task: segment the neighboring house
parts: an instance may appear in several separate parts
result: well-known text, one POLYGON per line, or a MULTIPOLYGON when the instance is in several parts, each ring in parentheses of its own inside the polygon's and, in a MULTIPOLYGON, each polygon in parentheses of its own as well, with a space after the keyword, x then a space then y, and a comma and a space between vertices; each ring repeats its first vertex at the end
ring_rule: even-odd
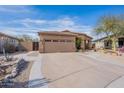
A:
POLYGON ((16 38, 5 34, 0 32, 0 52, 2 52, 4 44, 7 43, 14 45, 16 47, 17 47, 19 43, 19 39, 16 38))
MULTIPOLYGON (((110 39, 109 41, 107 37, 102 37, 104 38, 98 39, 93 41, 95 45, 95 48, 99 49, 98 48, 112 49, 112 41, 110 39)), ((118 48, 122 48, 120 47, 124 46, 124 36, 121 36, 117 38, 116 47, 118 48)))
POLYGON ((92 38, 89 36, 85 34, 81 33, 72 32, 67 30, 61 32, 53 31, 48 31, 40 32, 38 33, 40 38, 39 48, 39 52, 43 53, 56 52, 74 52, 76 51, 75 42, 76 38, 80 38, 79 37, 82 39, 81 48, 84 49, 90 49, 91 47, 91 42, 92 38))

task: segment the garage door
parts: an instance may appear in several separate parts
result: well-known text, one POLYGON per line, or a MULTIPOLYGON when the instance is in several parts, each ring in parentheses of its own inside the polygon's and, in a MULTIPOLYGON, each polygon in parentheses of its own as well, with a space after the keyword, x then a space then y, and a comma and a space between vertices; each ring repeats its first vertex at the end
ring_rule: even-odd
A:
POLYGON ((66 40, 62 39, 60 40, 45 40, 44 49, 46 53, 53 52, 74 52, 76 50, 75 47, 75 42, 72 40, 66 40))

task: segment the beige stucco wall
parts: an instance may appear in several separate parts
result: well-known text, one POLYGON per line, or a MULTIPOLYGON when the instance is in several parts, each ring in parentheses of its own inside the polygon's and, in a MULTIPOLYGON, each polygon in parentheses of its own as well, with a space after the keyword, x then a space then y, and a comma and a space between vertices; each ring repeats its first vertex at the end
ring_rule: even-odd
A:
POLYGON ((75 36, 71 36, 61 35, 40 35, 40 39, 39 50, 41 52, 49 53, 47 52, 75 52, 76 51, 75 42, 75 36), (51 40, 51 42, 45 42, 45 40, 51 40), (53 42, 53 40, 58 40, 58 42, 53 42), (60 42, 61 40, 65 40, 65 42, 60 42), (71 41, 72 42, 67 42, 67 40, 71 41))
POLYGON ((72 34, 76 34, 76 35, 75 39, 77 37, 82 39, 81 45, 81 49, 85 49, 83 50, 88 49, 86 47, 87 45, 89 50, 90 49, 92 48, 92 38, 91 37, 86 35, 87 34, 80 33, 72 32, 68 30, 64 31, 64 32, 72 34), (86 42, 88 42, 87 44, 86 46, 86 42))
POLYGON ((23 50, 28 51, 32 51, 33 47, 32 41, 24 41, 20 42, 20 48, 23 50))

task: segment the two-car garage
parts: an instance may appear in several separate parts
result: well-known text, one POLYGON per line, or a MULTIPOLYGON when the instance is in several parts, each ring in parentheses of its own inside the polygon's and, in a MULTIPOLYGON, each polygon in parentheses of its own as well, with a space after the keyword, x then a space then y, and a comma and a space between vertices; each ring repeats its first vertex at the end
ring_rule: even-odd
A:
POLYGON ((58 52, 72 52, 76 51, 75 42, 75 35, 73 34, 69 34, 62 32, 42 32, 38 35, 40 35, 40 40, 39 51, 43 53, 58 52))

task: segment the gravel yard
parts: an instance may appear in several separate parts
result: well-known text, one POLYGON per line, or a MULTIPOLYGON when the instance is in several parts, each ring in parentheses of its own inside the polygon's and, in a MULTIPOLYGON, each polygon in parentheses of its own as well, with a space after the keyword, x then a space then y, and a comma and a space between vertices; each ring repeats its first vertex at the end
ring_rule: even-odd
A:
POLYGON ((15 85, 16 89, 18 87, 27 87, 30 73, 31 67, 32 69, 33 62, 29 62, 27 68, 23 71, 22 71, 20 75, 15 78, 15 80, 17 83, 16 87, 15 85))
MULTIPOLYGON (((30 54, 30 52, 28 53, 16 53, 12 54, 14 58, 18 59, 17 62, 11 61, 13 62, 3 62, 9 65, 10 64, 12 65, 7 67, 9 68, 6 69, 7 72, 6 75, 2 76, 0 76, 1 81, 3 79, 8 75, 12 73, 12 71, 16 66, 17 68, 17 64, 21 62, 18 61, 23 58, 26 59, 25 63, 21 65, 23 65, 23 69, 18 73, 20 74, 15 77, 11 79, 15 82, 12 84, 12 87, 18 88, 21 87, 27 87, 28 85, 29 78, 30 72, 31 69, 34 61, 30 60, 31 59, 27 57, 27 54, 30 54)), ((4 65, 3 63, 2 65, 4 65)))

